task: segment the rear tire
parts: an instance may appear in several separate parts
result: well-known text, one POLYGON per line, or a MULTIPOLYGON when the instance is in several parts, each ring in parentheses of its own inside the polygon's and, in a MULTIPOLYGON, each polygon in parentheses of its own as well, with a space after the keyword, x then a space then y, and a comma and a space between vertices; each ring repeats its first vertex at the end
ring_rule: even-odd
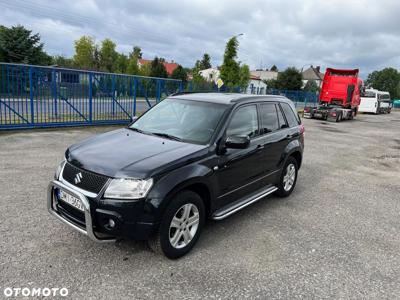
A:
POLYGON ((279 182, 278 186, 278 190, 276 191, 276 195, 280 197, 286 197, 290 195, 294 189, 295 186, 297 181, 298 170, 298 166, 297 161, 294 157, 290 156, 285 163, 279 182))
POLYGON ((202 198, 197 194, 188 190, 180 192, 172 198, 164 213, 159 227, 157 232, 148 242, 150 249, 157 253, 162 253, 170 259, 176 259, 188 253, 193 247, 197 241, 201 233, 205 217, 205 210, 202 198))

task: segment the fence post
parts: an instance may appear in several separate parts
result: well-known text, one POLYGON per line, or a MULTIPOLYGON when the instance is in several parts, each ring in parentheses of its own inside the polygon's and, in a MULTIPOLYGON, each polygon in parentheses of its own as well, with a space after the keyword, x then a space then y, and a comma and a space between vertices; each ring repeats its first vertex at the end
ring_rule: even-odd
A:
POLYGON ((55 115, 57 118, 58 114, 57 96, 57 78, 55 70, 53 68, 52 73, 52 91, 54 103, 54 109, 55 115))
POLYGON ((134 77, 134 90, 133 95, 134 99, 133 106, 133 116, 136 116, 136 106, 137 94, 138 82, 136 77, 134 77))
POLYGON ((29 77, 30 95, 30 103, 31 117, 31 121, 32 127, 34 124, 34 106, 33 99, 34 101, 33 88, 33 72, 32 67, 29 67, 29 77))
POLYGON ((160 79, 157 79, 156 82, 156 101, 157 103, 160 101, 161 89, 160 91, 161 87, 161 84, 160 79))
POLYGON ((112 114, 114 117, 115 113, 115 100, 116 102, 115 95, 115 75, 112 75, 112 114))
POLYGON ((89 73, 89 122, 92 123, 93 119, 93 98, 92 81, 92 73, 89 73))

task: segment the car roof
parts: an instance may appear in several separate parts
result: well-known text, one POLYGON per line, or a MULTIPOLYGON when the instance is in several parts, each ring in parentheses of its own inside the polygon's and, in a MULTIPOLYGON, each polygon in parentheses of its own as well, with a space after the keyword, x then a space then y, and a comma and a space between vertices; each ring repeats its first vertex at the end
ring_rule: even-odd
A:
POLYGON ((180 99, 185 100, 198 101, 216 103, 229 104, 233 104, 246 102, 265 101, 273 101, 292 102, 288 98, 278 95, 252 95, 236 93, 190 93, 184 92, 182 93, 177 93, 170 96, 168 98, 180 99))

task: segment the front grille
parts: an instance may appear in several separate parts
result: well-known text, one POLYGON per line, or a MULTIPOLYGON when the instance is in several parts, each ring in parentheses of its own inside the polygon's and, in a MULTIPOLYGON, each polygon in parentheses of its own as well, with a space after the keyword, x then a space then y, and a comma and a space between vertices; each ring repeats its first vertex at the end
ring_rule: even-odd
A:
POLYGON ((64 201, 59 200, 57 204, 57 210, 65 217, 71 221, 75 224, 81 227, 85 228, 85 217, 84 213, 72 207, 68 204, 63 202, 64 201))
POLYGON ((108 179, 108 177, 90 172, 76 167, 69 163, 66 163, 62 176, 67 182, 84 190, 98 194, 106 183, 108 179), (75 183, 78 173, 82 173, 79 177, 80 182, 75 183))

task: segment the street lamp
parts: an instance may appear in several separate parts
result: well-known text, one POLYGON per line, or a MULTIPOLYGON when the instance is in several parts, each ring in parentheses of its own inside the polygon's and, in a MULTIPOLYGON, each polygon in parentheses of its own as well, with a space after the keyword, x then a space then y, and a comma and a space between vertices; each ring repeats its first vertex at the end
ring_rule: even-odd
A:
POLYGON ((240 36, 243 36, 244 34, 245 33, 242 33, 238 34, 232 37, 232 38, 236 37, 236 38, 240 36))

